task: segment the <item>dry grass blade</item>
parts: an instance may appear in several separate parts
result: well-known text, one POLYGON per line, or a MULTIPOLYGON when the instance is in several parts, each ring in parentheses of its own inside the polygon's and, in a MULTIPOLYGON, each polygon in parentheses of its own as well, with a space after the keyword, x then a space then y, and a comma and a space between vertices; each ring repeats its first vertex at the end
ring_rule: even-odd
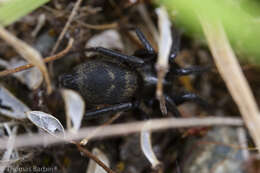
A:
MULTIPOLYGON (((135 122, 119 124, 103 126, 103 127, 99 129, 98 133, 95 133, 100 126, 95 127, 83 128, 79 130, 77 134, 73 133, 65 132, 66 141, 60 138, 56 138, 47 134, 43 135, 36 134, 32 135, 21 135, 16 137, 16 142, 14 147, 23 147, 45 145, 49 145, 61 142, 72 141, 82 139, 86 137, 87 135, 91 134, 91 139, 95 139, 103 137, 131 134, 132 133, 140 132, 143 130, 151 131, 167 129, 172 128, 179 128, 205 126, 217 126, 215 125, 223 126, 227 125, 232 126, 243 126, 243 121, 238 118, 231 118, 211 117, 206 118, 173 118, 155 119, 147 121, 135 122), (147 125, 149 122, 149 126, 147 125)), ((0 149, 6 149, 6 138, 0 138, 0 149)))
POLYGON ((158 57, 156 65, 157 74, 158 78, 156 93, 156 96, 160 103, 160 107, 163 114, 166 115, 167 113, 163 91, 163 81, 165 76, 168 71, 168 59, 170 52, 172 43, 171 32, 171 23, 168 17, 167 11, 164 7, 160 7, 160 8, 156 10, 158 17, 160 36, 158 43, 159 47, 158 57))
POLYGON ((200 20, 210 48, 219 71, 227 86, 242 115, 246 125, 249 131, 253 138, 257 148, 260 148, 260 121, 259 110, 255 101, 254 97, 245 77, 243 74, 236 57, 233 51, 227 38, 224 30, 222 24, 218 21, 213 22, 201 17, 200 20))
POLYGON ((4 27, 0 26, 0 37, 4 40, 10 45, 25 59, 29 62, 37 67, 42 73, 45 79, 47 86, 47 92, 50 93, 51 93, 52 89, 51 83, 46 66, 45 65, 39 52, 21 40, 20 40, 17 38, 12 34, 7 31, 4 27))

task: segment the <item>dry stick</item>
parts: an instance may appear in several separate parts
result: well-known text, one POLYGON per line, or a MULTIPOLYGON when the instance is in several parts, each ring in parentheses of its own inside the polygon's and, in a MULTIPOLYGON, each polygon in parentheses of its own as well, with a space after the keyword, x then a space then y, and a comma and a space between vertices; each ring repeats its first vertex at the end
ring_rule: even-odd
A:
MULTIPOLYGON (((58 59, 62 57, 68 53, 72 46, 74 41, 75 40, 71 38, 69 41, 69 42, 66 48, 57 54, 46 58, 42 60, 45 62, 45 63, 53 61, 58 59)), ((12 69, 5 70, 0 72, 0 77, 15 73, 21 71, 34 67, 34 65, 32 64, 28 64, 12 69)))
POLYGON ((87 29, 102 30, 111 29, 115 29, 119 27, 119 24, 116 22, 108 24, 92 25, 93 24, 84 23, 78 20, 75 21, 84 27, 89 28, 87 29))
MULTIPOLYGON (((160 130, 171 128, 182 128, 206 126, 223 126, 227 125, 232 126, 243 126, 243 121, 239 118, 234 118, 212 117, 206 118, 173 118, 155 119, 146 121, 117 124, 104 126, 100 129, 99 133, 95 133, 96 131, 99 126, 93 127, 83 128, 79 130, 77 134, 68 132, 65 133, 66 139, 68 141, 72 141, 81 139, 85 138, 89 134, 94 133, 91 139, 111 136, 122 135, 139 132, 143 130, 151 131, 160 130), (146 124, 149 123, 149 126, 146 124)), ((21 135, 16 137, 15 148, 41 145, 48 145, 57 143, 62 142, 67 142, 60 138, 56 138, 47 134, 42 135, 36 134, 25 135, 21 135)), ((0 138, 0 149, 6 149, 6 138, 0 138)))
POLYGON ((76 4, 75 4, 69 17, 67 22, 66 23, 64 28, 59 36, 59 37, 53 48, 51 52, 51 55, 53 55, 56 51, 60 43, 68 29, 74 17, 75 16, 78 9, 82 1, 83 0, 77 0, 76 4))
POLYGON ((93 160, 100 166, 108 173, 115 173, 113 170, 108 167, 99 159, 88 150, 82 147, 80 144, 76 143, 75 143, 78 149, 85 154, 85 155, 93 160))
POLYGON ((89 135, 89 136, 84 138, 84 139, 79 142, 81 143, 74 143, 78 148, 81 151, 88 157, 92 159, 93 160, 105 170, 109 173, 113 173, 114 171, 108 167, 99 159, 88 150, 83 148, 81 145, 86 145, 88 141, 89 138, 94 135, 94 133, 98 133, 99 131, 102 127, 110 124, 115 120, 121 115, 121 112, 119 112, 106 122, 97 128, 95 132, 89 135))
POLYGON ((243 74, 236 57, 231 47, 224 31, 223 27, 219 21, 213 22, 201 17, 200 20, 205 34, 211 51, 218 69, 228 88, 241 113, 247 127, 258 149, 260 148, 260 121, 259 110, 255 101, 254 97, 245 77, 243 74))

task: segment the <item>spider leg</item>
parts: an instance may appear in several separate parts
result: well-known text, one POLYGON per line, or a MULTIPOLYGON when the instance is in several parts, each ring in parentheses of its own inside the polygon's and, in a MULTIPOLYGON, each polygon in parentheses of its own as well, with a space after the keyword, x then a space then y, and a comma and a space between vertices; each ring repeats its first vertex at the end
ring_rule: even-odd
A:
POLYGON ((155 52, 153 48, 149 42, 141 31, 140 29, 136 28, 135 29, 136 33, 139 39, 142 43, 145 48, 148 52, 150 54, 154 54, 155 52))
POLYGON ((144 60, 142 60, 142 59, 135 56, 125 55, 119 52, 111 50, 106 48, 100 47, 92 47, 90 48, 84 49, 84 51, 97 52, 102 54, 108 56, 120 59, 125 62, 130 63, 130 64, 139 66, 144 64, 144 60))
POLYGON ((170 96, 166 95, 165 98, 167 109, 177 117, 181 117, 181 114, 177 108, 177 106, 175 102, 170 96))
POLYGON ((99 109, 96 109, 88 111, 85 114, 85 119, 97 118, 101 116, 104 116, 106 114, 113 114, 121 111, 125 111, 130 110, 134 108, 135 108, 136 105, 135 104, 131 102, 126 102, 128 103, 123 103, 110 106, 99 109))
POLYGON ((169 58, 170 62, 173 63, 175 59, 176 58, 178 53, 180 49, 181 40, 181 36, 180 32, 179 32, 175 29, 173 29, 172 35, 173 41, 171 47, 169 58))
POLYGON ((185 75, 196 74, 200 73, 198 74, 209 71, 210 67, 208 66, 204 67, 194 66, 193 67, 187 68, 172 68, 171 71, 173 73, 176 75, 185 75))
POLYGON ((192 101, 207 109, 211 106, 204 100, 199 96, 196 94, 188 92, 184 92, 180 94, 175 94, 171 97, 174 98, 174 102, 178 105, 183 103, 186 102, 192 101))

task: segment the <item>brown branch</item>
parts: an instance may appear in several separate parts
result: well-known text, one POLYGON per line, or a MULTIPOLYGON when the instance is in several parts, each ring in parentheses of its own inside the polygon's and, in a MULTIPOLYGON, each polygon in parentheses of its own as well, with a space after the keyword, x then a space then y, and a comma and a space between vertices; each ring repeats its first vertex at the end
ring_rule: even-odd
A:
POLYGON ((119 26, 117 22, 112 23, 108 24, 94 25, 86 23, 84 23, 80 21, 75 21, 84 27, 88 28, 89 29, 99 30, 114 29, 118 28, 119 26))
POLYGON ((75 143, 75 144, 80 151, 82 152, 88 157, 93 160, 100 166, 108 173, 115 173, 113 170, 108 167, 99 159, 88 150, 82 147, 79 143, 75 143))

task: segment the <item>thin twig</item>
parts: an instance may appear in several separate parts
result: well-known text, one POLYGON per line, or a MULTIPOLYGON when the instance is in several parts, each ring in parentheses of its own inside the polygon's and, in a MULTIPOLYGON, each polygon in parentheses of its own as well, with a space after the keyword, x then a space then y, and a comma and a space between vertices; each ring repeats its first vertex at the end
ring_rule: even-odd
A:
POLYGON ((106 24, 94 25, 82 22, 78 20, 75 21, 84 27, 85 27, 89 29, 99 30, 114 29, 118 28, 119 26, 117 22, 112 23, 108 24, 106 24))
MULTIPOLYGON (((94 134, 90 139, 94 139, 104 137, 120 135, 124 135, 132 133, 136 133, 145 130, 152 131, 173 128, 186 128, 190 127, 211 126, 243 126, 243 121, 239 118, 234 118, 212 117, 206 118, 173 118, 155 119, 146 121, 117 124, 104 126, 99 132, 94 134), (146 124, 149 123, 149 126, 146 124)), ((16 137, 16 142, 14 147, 24 147, 42 145, 49 145, 62 142, 71 141, 77 140, 85 138, 89 134, 94 133, 99 126, 95 127, 83 128, 79 130, 77 134, 68 132, 70 131, 65 132, 66 140, 65 141, 60 138, 56 138, 47 134, 42 135, 36 134, 32 135, 32 134, 21 135, 16 137)), ((0 138, 0 149, 5 149, 7 144, 6 138, 0 138)))
MULTIPOLYGON (((62 57, 67 54, 72 47, 74 41, 75 40, 71 38, 69 41, 69 42, 66 48, 60 52, 55 55, 45 58, 43 60, 45 63, 53 61, 58 59, 62 57)), ((12 69, 5 70, 0 72, 0 77, 15 73, 21 71, 34 67, 34 65, 32 64, 28 64, 12 69)))
POLYGON ((100 166, 108 173, 115 173, 113 170, 108 167, 99 159, 88 150, 82 147, 79 143, 75 143, 78 149, 85 154, 85 155, 93 160, 100 166))

